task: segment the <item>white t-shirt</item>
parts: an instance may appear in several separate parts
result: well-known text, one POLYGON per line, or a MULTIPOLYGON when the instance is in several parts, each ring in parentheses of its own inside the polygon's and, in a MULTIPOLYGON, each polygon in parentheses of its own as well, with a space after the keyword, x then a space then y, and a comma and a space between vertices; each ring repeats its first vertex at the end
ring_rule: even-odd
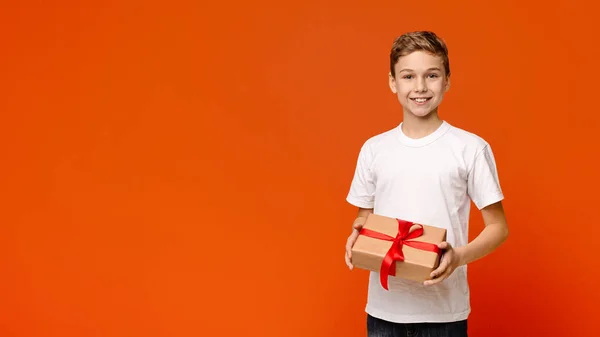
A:
MULTIPOLYGON (((368 139, 361 148, 347 200, 350 204, 364 208, 373 208, 376 214, 444 228, 447 230, 447 240, 454 248, 468 244, 468 232, 470 201, 479 209, 503 199, 503 193, 500 186, 494 156, 488 143, 477 135, 455 127, 444 121, 437 130, 425 137, 417 139, 407 137, 401 130, 402 123, 395 128, 368 139)), ((422 283, 389 276, 389 290, 382 289, 378 272, 370 272, 366 313, 387 321, 403 323, 432 322, 448 322, 466 319, 470 312, 470 293, 467 278, 467 266, 462 266, 454 271, 449 278, 438 284, 426 287, 422 283)))

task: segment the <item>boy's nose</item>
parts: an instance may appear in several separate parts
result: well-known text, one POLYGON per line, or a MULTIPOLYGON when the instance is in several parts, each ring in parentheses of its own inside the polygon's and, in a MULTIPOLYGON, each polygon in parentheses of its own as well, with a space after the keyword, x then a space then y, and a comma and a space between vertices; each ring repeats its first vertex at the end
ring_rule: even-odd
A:
POLYGON ((425 81, 423 80, 420 80, 416 81, 415 91, 420 92, 422 92, 427 90, 425 81))

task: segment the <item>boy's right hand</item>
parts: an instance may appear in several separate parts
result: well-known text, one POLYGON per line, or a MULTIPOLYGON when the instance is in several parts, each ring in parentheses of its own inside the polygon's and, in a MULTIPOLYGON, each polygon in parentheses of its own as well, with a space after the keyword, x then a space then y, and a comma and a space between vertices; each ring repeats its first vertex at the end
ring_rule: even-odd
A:
POLYGON ((348 238, 347 241, 346 245, 346 249, 345 260, 348 267, 351 271, 353 269, 352 260, 352 255, 351 251, 354 244, 359 235, 359 232, 363 226, 364 225, 364 221, 359 221, 361 222, 356 222, 354 223, 352 232, 348 238))

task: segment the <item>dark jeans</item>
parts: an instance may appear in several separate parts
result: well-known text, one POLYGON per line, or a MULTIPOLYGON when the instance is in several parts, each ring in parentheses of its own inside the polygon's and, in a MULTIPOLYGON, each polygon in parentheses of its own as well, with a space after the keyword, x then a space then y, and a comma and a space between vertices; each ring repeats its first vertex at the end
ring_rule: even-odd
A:
POLYGON ((418 323, 402 324, 385 321, 369 315, 367 315, 367 336, 370 337, 467 337, 467 320, 447 323, 418 323))

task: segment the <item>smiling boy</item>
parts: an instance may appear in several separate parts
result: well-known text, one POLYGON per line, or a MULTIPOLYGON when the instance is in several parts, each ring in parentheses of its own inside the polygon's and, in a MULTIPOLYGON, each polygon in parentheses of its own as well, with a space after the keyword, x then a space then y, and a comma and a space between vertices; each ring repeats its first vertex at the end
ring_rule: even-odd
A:
POLYGON ((443 254, 439 267, 431 273, 432 279, 422 283, 394 277, 389 277, 389 291, 380 285, 378 272, 370 272, 366 309, 368 337, 425 336, 467 336, 467 320, 471 310, 469 286, 467 280, 467 264, 486 256, 502 244, 508 236, 508 229, 502 204, 504 197, 499 181, 494 155, 489 144, 483 138, 454 126, 439 117, 438 108, 450 86, 450 68, 447 46, 434 32, 419 31, 404 34, 394 41, 390 55, 389 87, 396 94, 403 111, 403 121, 392 129, 369 138, 361 148, 348 195, 347 201, 358 208, 358 213, 347 241, 345 261, 352 270, 351 249, 369 213, 445 228, 447 232, 447 241, 440 244, 443 254), (468 242, 468 226, 471 200, 481 212, 485 227, 472 242, 468 242))

